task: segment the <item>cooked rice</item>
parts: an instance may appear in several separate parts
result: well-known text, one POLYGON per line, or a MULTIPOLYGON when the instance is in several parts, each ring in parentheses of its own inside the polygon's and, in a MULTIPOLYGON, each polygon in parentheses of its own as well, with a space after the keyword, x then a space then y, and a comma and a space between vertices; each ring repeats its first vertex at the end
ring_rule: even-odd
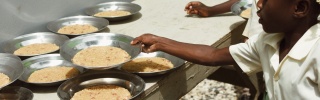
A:
POLYGON ((94 46, 82 50, 77 53, 73 58, 72 61, 76 64, 84 66, 98 67, 102 67, 114 65, 119 64, 126 61, 130 59, 131 57, 128 53, 120 48, 116 47, 106 46, 94 46))
POLYGON ((75 93, 71 100, 128 100, 132 97, 131 96, 130 92, 126 89, 125 88, 114 85, 98 85, 96 86, 88 87, 82 90, 75 93))
POLYGON ((55 51, 59 49, 59 46, 55 45, 57 44, 49 43, 35 43, 37 44, 33 44, 25 46, 24 46, 20 48, 15 51, 14 52, 15 55, 22 55, 26 56, 30 55, 43 54, 55 51))
POLYGON ((41 83, 54 82, 71 78, 79 74, 80 73, 77 69, 73 67, 59 66, 53 66, 55 67, 50 67, 41 69, 36 71, 32 73, 28 79, 28 83, 29 82, 41 83))
POLYGON ((2 73, 0 73, 0 81, 1 79, 0 83, 0 87, 4 86, 10 83, 10 78, 6 75, 2 73))
POLYGON ((94 14, 94 16, 99 17, 107 17, 120 16, 124 16, 132 14, 131 13, 127 11, 115 10, 117 11, 105 11, 94 14))
POLYGON ((130 72, 156 72, 170 69, 174 67, 175 66, 171 63, 172 62, 164 58, 160 57, 142 57, 144 58, 139 58, 133 59, 133 60, 128 62, 123 65, 122 69, 127 71, 130 72))
POLYGON ((91 25, 87 24, 82 25, 76 24, 75 25, 71 25, 65 26, 59 29, 58 32, 58 33, 65 34, 72 34, 76 35, 79 34, 83 34, 90 33, 98 31, 98 28, 95 27, 91 25))

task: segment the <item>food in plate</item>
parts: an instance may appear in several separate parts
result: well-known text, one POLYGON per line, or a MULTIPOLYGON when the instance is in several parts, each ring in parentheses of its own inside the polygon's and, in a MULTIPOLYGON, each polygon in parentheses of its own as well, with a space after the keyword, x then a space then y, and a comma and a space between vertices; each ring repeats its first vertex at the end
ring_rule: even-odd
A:
POLYGON ((55 51, 59 49, 59 46, 55 45, 57 44, 49 43, 36 43, 34 44, 29 45, 25 46, 24 46, 20 48, 15 51, 14 52, 15 55, 19 55, 26 56, 30 55, 43 54, 55 51))
POLYGON ((87 24, 79 25, 81 24, 76 24, 74 25, 68 25, 63 27, 58 30, 58 33, 65 34, 76 35, 90 33, 98 31, 98 30, 99 29, 94 26, 87 24))
POLYGON ((121 49, 121 48, 109 46, 93 46, 88 48, 87 48, 80 51, 72 58, 72 62, 75 64, 82 66, 95 67, 104 67, 119 64, 124 62, 130 59, 131 57, 126 51, 121 49))
POLYGON ((130 61, 124 64, 121 68, 129 72, 156 72, 170 69, 174 67, 174 66, 171 61, 167 60, 166 58, 158 57, 140 57, 142 58, 137 58, 130 61))
POLYGON ((128 100, 132 97, 131 96, 130 92, 126 89, 122 87, 114 85, 98 85, 94 86, 88 87, 82 90, 75 93, 71 100, 128 100))
POLYGON ((99 17, 111 17, 124 16, 132 14, 131 13, 127 11, 117 10, 113 11, 105 11, 94 14, 94 16, 99 17))
POLYGON ((2 73, 0 73, 0 81, 1 79, 0 83, 0 87, 4 86, 8 84, 9 84, 10 80, 10 78, 6 75, 2 73))
POLYGON ((52 66, 54 67, 49 67, 45 68, 35 71, 29 76, 28 81, 29 82, 40 83, 55 82, 67 79, 74 77, 80 73, 77 69, 73 67, 59 66, 52 66))

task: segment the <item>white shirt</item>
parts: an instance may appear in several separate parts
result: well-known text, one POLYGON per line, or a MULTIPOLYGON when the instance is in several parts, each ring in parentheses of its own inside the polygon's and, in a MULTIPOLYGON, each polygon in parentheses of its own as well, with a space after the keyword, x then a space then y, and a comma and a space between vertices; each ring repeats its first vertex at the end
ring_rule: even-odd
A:
POLYGON ((318 85, 320 82, 320 24, 318 23, 309 29, 298 41, 283 60, 279 63, 279 43, 283 38, 283 34, 279 33, 274 33, 270 34, 264 33, 258 34, 250 38, 246 43, 242 43, 230 46, 229 49, 232 56, 243 71, 249 74, 258 71, 262 69, 263 71, 264 77, 269 98, 272 100, 320 100, 320 86, 318 85))

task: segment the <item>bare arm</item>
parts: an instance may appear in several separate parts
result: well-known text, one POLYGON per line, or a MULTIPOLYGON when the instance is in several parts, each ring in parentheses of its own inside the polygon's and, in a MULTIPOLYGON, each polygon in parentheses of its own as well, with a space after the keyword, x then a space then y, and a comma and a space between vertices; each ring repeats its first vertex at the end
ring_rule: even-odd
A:
POLYGON ((210 7, 210 11, 208 12, 212 12, 211 15, 222 14, 222 13, 231 12, 231 6, 238 1, 240 0, 229 0, 225 2, 214 6, 210 7))
POLYGON ((186 10, 188 14, 196 14, 203 17, 207 17, 216 15, 228 12, 232 11, 231 10, 231 6, 238 1, 240 0, 229 0, 227 1, 222 3, 211 7, 207 6, 204 4, 198 1, 189 2, 185 7, 185 12, 186 10))
POLYGON ((229 51, 229 48, 218 49, 205 45, 194 44, 184 43, 176 41, 166 38, 157 36, 150 34, 144 34, 134 39, 131 43, 134 45, 140 43, 144 44, 143 52, 147 52, 162 51, 181 58, 194 63, 211 66, 222 65, 231 64, 235 64, 235 62, 232 57, 229 51))

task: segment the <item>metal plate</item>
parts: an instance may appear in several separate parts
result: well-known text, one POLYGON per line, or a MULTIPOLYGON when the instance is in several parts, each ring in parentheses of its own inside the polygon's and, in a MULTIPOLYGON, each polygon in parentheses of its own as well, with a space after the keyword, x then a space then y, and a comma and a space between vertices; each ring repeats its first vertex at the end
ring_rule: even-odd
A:
POLYGON ((233 14, 237 15, 245 19, 249 19, 248 18, 247 16, 241 16, 241 13, 246 10, 249 9, 251 9, 252 4, 252 0, 243 0, 239 1, 235 3, 231 6, 231 10, 233 14))
POLYGON ((67 80, 67 79, 54 82, 47 82, 43 83, 29 82, 27 81, 29 77, 33 72, 44 68, 60 66, 73 67, 77 68, 80 73, 80 74, 84 72, 86 70, 81 67, 74 65, 71 63, 63 59, 60 55, 61 54, 45 54, 47 55, 42 55, 29 58, 22 61, 24 68, 25 66, 25 71, 21 77, 18 79, 20 80, 27 83, 44 86, 49 86, 58 85, 62 83, 63 81, 67 80))
POLYGON ((61 56, 65 59, 70 62, 72 62, 72 59, 76 54, 77 53, 82 50, 88 48, 92 46, 111 46, 120 48, 126 51, 131 57, 131 59, 121 63, 115 65, 107 66, 101 66, 97 67, 87 66, 77 65, 88 69, 92 69, 99 70, 108 69, 120 66, 120 65, 133 59, 141 52, 141 46, 139 45, 134 46, 129 43, 133 40, 133 37, 127 36, 127 35, 112 33, 95 33, 93 34, 89 34, 81 36, 71 39, 64 44, 61 48, 60 51, 61 56))
POLYGON ((144 80, 136 75, 117 70, 105 70, 103 71, 91 71, 84 73, 84 74, 64 82, 64 83, 60 85, 57 91, 57 93, 61 100, 70 100, 75 93, 87 87, 97 85, 104 85, 108 84, 120 86, 127 89, 131 94, 132 96, 131 100, 141 94, 144 90, 145 86, 145 84, 144 80))
POLYGON ((10 82, 6 85, 2 86, 0 86, 0 89, 12 83, 18 79, 23 73, 24 72, 24 68, 22 64, 20 59, 16 56, 11 54, 1 53, 0 54, 0 73, 2 73, 6 75, 10 78, 10 82))
MULTIPOLYGON (((93 33, 98 32, 104 29, 109 25, 109 21, 103 18, 94 17, 90 16, 72 16, 63 18, 50 22, 47 24, 47 28, 51 31, 60 34, 62 33, 58 33, 58 30, 63 27, 71 25, 86 25, 88 24, 93 26, 97 28, 98 28, 98 30, 94 32, 90 32, 93 33)), ((84 35, 82 34, 64 34, 62 35, 68 35, 73 36, 84 35)), ((87 33, 85 34, 89 34, 91 33, 87 33)))
MULTIPOLYGON (((29 44, 42 43, 52 43, 58 45, 56 46, 61 46, 66 40, 70 40, 69 39, 68 37, 64 35, 60 35, 49 32, 38 32, 36 33, 32 33, 19 36, 11 40, 5 42, 4 45, 3 50, 4 52, 13 54, 16 50, 24 46, 31 45, 29 44)), ((43 55, 41 54, 38 54, 34 55, 27 55, 29 56, 23 55, 17 55, 20 57, 26 58, 39 55, 43 55)), ((51 53, 56 52, 60 50, 55 50, 57 51, 48 52, 51 53)))
POLYGON ((141 53, 135 58, 151 57, 160 57, 165 58, 170 61, 171 61, 171 62, 174 66, 173 68, 166 70, 155 72, 133 72, 133 74, 136 74, 142 77, 148 77, 160 75, 164 74, 176 69, 184 64, 186 61, 182 59, 171 55, 164 52, 158 51, 157 52, 147 53, 141 53))
POLYGON ((118 10, 127 11, 131 13, 131 14, 123 16, 118 16, 106 17, 102 17, 108 19, 110 21, 117 21, 126 19, 132 16, 137 13, 141 10, 141 6, 137 4, 128 2, 118 2, 114 1, 116 2, 110 2, 102 3, 92 7, 85 9, 85 13, 88 15, 93 16, 95 14, 100 13, 98 12, 109 11, 114 11, 118 10))
POLYGON ((7 86, 9 87, 5 87, 0 90, 0 99, 3 100, 32 100, 33 98, 33 92, 30 90, 26 88, 22 87, 12 86, 7 86))

